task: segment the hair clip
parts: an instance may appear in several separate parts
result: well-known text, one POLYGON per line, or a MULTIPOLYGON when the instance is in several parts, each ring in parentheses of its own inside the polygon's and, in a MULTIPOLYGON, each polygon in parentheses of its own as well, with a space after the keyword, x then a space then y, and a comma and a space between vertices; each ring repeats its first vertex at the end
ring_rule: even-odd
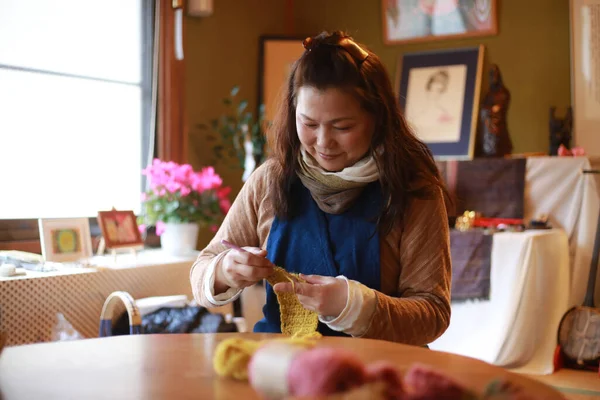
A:
POLYGON ((368 57, 369 53, 363 49, 351 39, 347 37, 340 39, 338 45, 340 46, 349 53, 356 59, 360 61, 360 62, 364 62, 368 57))
MULTIPOLYGON (((363 49, 351 39, 349 37, 345 37, 340 39, 337 43, 325 43, 328 45, 338 46, 347 51, 350 55, 361 63, 365 61, 368 57, 369 53, 363 49)), ((310 51, 314 47, 315 43, 312 37, 307 37, 302 43, 305 50, 310 51)))
POLYGON ((310 37, 308 37, 304 39, 302 44, 305 49, 305 50, 310 51, 312 47, 313 43, 313 39, 310 37))

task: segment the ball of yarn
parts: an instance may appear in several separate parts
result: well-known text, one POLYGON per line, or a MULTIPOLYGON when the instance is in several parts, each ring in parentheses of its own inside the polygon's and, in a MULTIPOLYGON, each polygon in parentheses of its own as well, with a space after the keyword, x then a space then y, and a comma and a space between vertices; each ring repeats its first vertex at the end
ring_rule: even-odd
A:
POLYGON ((248 366, 252 357, 257 350, 268 343, 285 343, 306 348, 313 347, 316 339, 321 337, 320 333, 316 332, 308 335, 300 336, 285 337, 281 339, 266 340, 262 341, 249 340, 239 337, 235 337, 224 340, 217 345, 213 359, 213 367, 218 376, 239 380, 248 380, 248 366))
POLYGON ((261 346, 261 342, 257 341, 246 340, 239 338, 232 338, 222 341, 217 347, 213 359, 213 366, 215 371, 219 376, 226 377, 231 377, 235 379, 242 380, 247 379, 247 367, 253 354, 261 346))
POLYGON ((311 396, 326 395, 345 391, 355 387, 360 386, 366 382, 367 375, 363 363, 352 353, 338 349, 330 348, 316 348, 298 354, 293 361, 288 372, 288 386, 290 394, 296 396, 311 396))
POLYGON ((366 366, 367 381, 372 382, 383 382, 385 385, 384 393, 386 398, 391 399, 400 399, 404 393, 403 384, 400 374, 396 367, 388 361, 377 361, 366 366))
POLYGON ((408 392, 403 398, 403 400, 462 400, 477 399, 477 396, 469 391, 451 378, 427 366, 416 364, 404 375, 404 382, 408 388, 408 392))

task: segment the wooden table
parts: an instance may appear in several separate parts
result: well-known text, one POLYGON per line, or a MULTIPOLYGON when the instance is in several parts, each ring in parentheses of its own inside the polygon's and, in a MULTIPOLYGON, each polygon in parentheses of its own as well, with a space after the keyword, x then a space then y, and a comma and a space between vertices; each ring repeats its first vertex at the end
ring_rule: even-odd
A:
MULTIPOLYGON (((258 397, 246 383, 216 377, 212 367, 212 355, 217 343, 236 334, 194 334, 126 336, 83 340, 69 342, 36 344, 6 348, 0 356, 0 400, 30 399, 192 399, 257 399, 258 397)), ((319 342, 318 346, 329 346, 353 350, 365 363, 383 359, 394 362, 401 370, 405 370, 416 362, 431 365, 453 377, 466 386, 480 392, 493 378, 506 377, 548 400, 562 399, 561 394, 541 383, 474 359, 425 349, 382 341, 365 339, 324 337, 319 342)), ((277 337, 264 334, 238 334, 247 339, 257 340, 277 337)))

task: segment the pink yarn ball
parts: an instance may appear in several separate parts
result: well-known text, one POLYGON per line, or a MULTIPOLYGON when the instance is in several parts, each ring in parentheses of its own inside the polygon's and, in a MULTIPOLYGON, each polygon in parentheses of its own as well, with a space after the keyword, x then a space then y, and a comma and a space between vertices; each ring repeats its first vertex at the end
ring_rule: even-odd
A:
POLYGON ((392 364, 386 361, 377 361, 379 362, 372 363, 366 366, 366 373, 368 382, 382 381, 386 383, 387 390, 386 391, 386 397, 390 399, 398 399, 402 398, 404 391, 401 377, 396 367, 392 364))
POLYGON ((354 387, 360 386, 367 381, 367 375, 363 364, 353 353, 339 349, 327 348, 316 348, 298 354, 291 364, 288 374, 288 385, 290 394, 296 396, 310 396, 327 395, 348 390, 354 387))
POLYGON ((404 382, 410 389, 409 393, 402 399, 411 400, 459 400, 469 398, 469 392, 463 387, 452 379, 437 371, 429 367, 421 365, 415 365, 404 375, 404 382))

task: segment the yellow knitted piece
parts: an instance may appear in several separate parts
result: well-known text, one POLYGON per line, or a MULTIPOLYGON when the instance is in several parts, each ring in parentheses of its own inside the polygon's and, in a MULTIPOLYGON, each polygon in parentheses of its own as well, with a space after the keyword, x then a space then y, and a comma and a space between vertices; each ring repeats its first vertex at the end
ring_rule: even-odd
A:
MULTIPOLYGON (((283 293, 275 292, 280 308, 281 330, 282 334, 293 335, 303 337, 309 335, 316 333, 318 322, 318 316, 315 312, 305 309, 299 301, 295 293, 283 293)), ((303 282, 299 275, 290 273, 279 267, 275 267, 275 272, 266 279, 273 286, 277 283, 291 281, 294 286, 295 280, 303 282)))
POLYGON ((277 342, 281 342, 308 348, 315 346, 315 339, 322 337, 318 332, 314 332, 306 337, 296 337, 258 341, 250 340, 246 340, 236 337, 224 340, 217 345, 213 359, 213 367, 218 376, 232 378, 238 380, 248 380, 248 365, 253 354, 262 346, 268 343, 277 342))

